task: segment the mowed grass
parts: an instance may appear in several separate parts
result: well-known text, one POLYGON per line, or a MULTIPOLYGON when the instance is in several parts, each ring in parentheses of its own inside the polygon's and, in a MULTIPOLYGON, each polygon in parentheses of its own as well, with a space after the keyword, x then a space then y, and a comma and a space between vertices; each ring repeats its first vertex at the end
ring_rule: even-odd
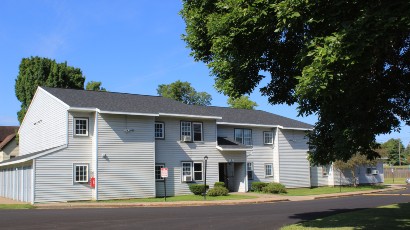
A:
POLYGON ((34 209, 35 207, 29 204, 0 204, 0 209, 34 209))
POLYGON ((394 178, 394 182, 393 183, 393 178, 384 178, 384 183, 387 184, 406 184, 406 178, 394 178))
POLYGON ((402 204, 398 204, 369 209, 338 214, 320 219, 296 224, 283 227, 281 230, 302 230, 307 229, 311 230, 318 229, 339 229, 346 230, 369 229, 375 230, 376 229, 410 229, 410 203, 404 203, 402 204))
MULTIPOLYGON (((248 199, 257 198, 257 196, 231 194, 227 196, 220 196, 214 197, 210 196, 206 196, 206 201, 210 201, 231 200, 235 200, 248 199)), ((183 195, 179 196, 167 197, 167 202, 188 201, 204 201, 204 197, 203 196, 195 195, 183 195)), ((127 202, 131 203, 135 202, 163 202, 165 201, 163 197, 159 198, 147 198, 129 199, 115 200, 97 201, 100 202, 110 202, 114 203, 121 202, 127 202)))
POLYGON ((287 189, 287 193, 286 194, 282 194, 280 195, 293 196, 300 196, 313 195, 328 194, 344 192, 350 192, 361 191, 374 190, 386 188, 386 186, 382 185, 370 185, 368 186, 360 186, 356 187, 350 186, 343 186, 340 188, 339 186, 331 187, 321 187, 309 188, 305 188, 287 189))

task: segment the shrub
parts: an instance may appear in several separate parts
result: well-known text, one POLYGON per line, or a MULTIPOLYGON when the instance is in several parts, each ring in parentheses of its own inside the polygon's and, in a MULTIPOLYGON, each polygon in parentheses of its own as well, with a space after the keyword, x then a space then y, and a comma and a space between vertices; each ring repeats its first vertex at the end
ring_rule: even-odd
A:
MULTIPOLYGON (((189 187, 190 191, 194 194, 197 195, 201 195, 205 192, 204 185, 202 184, 190 184, 189 187)), ((209 187, 207 184, 206 188, 208 189, 209 187)))
POLYGON ((268 185, 268 183, 262 182, 252 182, 251 187, 251 191, 260 192, 261 192, 264 187, 268 185))
POLYGON ((214 187, 225 187, 225 183, 223 182, 215 182, 214 187))
POLYGON ((209 190, 207 194, 207 195, 212 196, 227 196, 229 192, 230 191, 226 188, 221 186, 215 186, 215 187, 209 190))
POLYGON ((286 188, 285 186, 279 183, 271 182, 266 186, 262 188, 262 192, 267 193, 272 193, 276 194, 283 193, 287 193, 286 188))

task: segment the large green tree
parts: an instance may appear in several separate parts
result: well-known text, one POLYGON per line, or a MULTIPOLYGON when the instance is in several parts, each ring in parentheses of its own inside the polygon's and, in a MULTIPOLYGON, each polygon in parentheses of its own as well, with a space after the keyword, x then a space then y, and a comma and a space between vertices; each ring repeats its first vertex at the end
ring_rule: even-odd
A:
POLYGON ((189 82, 183 82, 178 80, 170 84, 160 84, 157 89, 158 95, 180 101, 186 104, 195 105, 200 105, 207 106, 211 104, 212 99, 211 95, 205 92, 198 92, 193 88, 189 82))
POLYGON ((257 103, 251 100, 250 100, 248 96, 242 95, 241 97, 235 98, 230 97, 227 101, 228 105, 232 108, 243 109, 253 110, 258 106, 257 103))
POLYGON ((407 164, 407 155, 406 150, 400 139, 394 139, 392 138, 387 141, 381 145, 381 148, 385 151, 388 158, 388 160, 389 164, 396 165, 403 164, 407 164), (400 159, 399 157, 400 154, 400 159))
POLYGON ((183 0, 183 8, 181 14, 186 23, 186 33, 183 38, 191 49, 194 60, 206 62, 216 80, 216 88, 226 95, 236 97, 253 91, 264 78, 268 78, 267 85, 261 86, 260 91, 273 104, 298 104, 299 116, 317 114, 318 120, 313 131, 309 134, 310 158, 315 163, 326 164, 338 159, 347 160, 358 151, 370 158, 379 156, 374 150, 375 135, 389 133, 400 129, 400 119, 410 125, 410 2, 406 0, 389 1, 373 0, 368 1, 320 0, 311 1, 277 0, 231 0, 227 1, 209 0, 183 0))
POLYGON ((72 67, 67 65, 67 62, 62 63, 58 63, 54 60, 49 59, 35 56, 37 57, 23 58, 19 67, 19 72, 15 84, 15 92, 18 99, 21 103, 21 110, 17 113, 19 122, 21 123, 31 102, 31 101, 38 86, 43 86, 65 88, 84 89, 84 84, 85 78, 79 68, 72 67))
POLYGON ((102 86, 102 82, 98 81, 91 81, 87 83, 85 88, 86 90, 99 91, 108 91, 103 87, 102 86))

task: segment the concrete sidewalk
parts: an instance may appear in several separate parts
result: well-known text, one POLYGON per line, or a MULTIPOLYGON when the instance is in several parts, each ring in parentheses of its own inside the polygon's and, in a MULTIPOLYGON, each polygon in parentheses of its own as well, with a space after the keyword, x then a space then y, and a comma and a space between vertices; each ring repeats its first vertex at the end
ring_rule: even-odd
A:
MULTIPOLYGON (((405 189, 405 186, 391 185, 391 187, 386 189, 354 192, 347 192, 328 194, 304 196, 292 196, 268 194, 250 193, 231 193, 236 194, 254 196, 258 196, 256 198, 237 200, 206 201, 191 201, 163 202, 125 202, 127 201, 119 202, 77 202, 55 203, 51 203, 35 204, 34 207, 42 209, 55 209, 78 208, 97 208, 140 207, 172 207, 195 206, 224 205, 240 205, 249 204, 268 203, 288 201, 300 201, 331 198, 351 196, 362 195, 405 189)), ((4 198, 0 198, 0 204, 23 204, 25 203, 4 198)))

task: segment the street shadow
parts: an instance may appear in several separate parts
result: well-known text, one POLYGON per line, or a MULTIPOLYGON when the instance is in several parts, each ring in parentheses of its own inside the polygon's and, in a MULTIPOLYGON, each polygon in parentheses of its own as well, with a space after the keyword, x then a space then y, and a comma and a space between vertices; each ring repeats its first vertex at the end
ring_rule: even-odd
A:
POLYGON ((305 228, 346 228, 366 230, 383 229, 410 229, 410 220, 408 216, 410 208, 410 203, 403 203, 393 206, 369 209, 364 208, 348 209, 334 209, 322 212, 299 213, 289 217, 292 219, 297 219, 302 221, 298 224, 305 228))

